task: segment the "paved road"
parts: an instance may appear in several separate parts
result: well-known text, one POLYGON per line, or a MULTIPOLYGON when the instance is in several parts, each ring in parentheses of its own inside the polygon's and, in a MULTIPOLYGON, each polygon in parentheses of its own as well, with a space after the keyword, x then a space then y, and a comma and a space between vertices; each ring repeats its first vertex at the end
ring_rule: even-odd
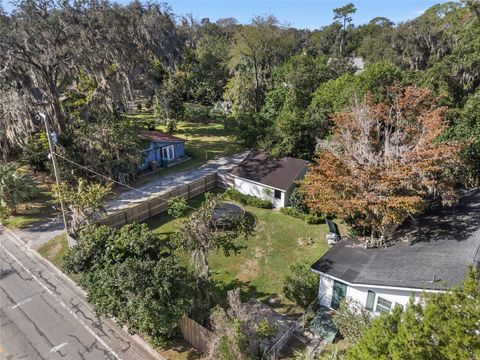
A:
POLYGON ((160 358, 150 354, 131 337, 108 320, 98 320, 87 305, 82 291, 36 257, 31 250, 7 234, 4 229, 0 229, 0 359, 10 360, 23 359, 85 359, 89 360, 110 359, 151 359, 160 358))
POLYGON ((227 170, 231 169, 237 165, 247 156, 249 151, 226 157, 221 157, 210 161, 200 167, 160 177, 138 188, 141 192, 133 190, 127 191, 120 194, 106 206, 108 213, 112 213, 133 205, 143 202, 147 199, 167 191, 175 187, 189 183, 212 173, 222 170, 227 170))

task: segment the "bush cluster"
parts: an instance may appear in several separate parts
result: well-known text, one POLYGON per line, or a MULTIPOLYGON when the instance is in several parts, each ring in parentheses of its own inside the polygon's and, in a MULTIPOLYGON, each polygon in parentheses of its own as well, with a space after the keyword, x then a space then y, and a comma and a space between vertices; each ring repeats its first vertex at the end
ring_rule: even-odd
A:
POLYGON ((228 189, 225 194, 232 200, 239 202, 243 205, 247 205, 259 208, 268 209, 273 209, 273 203, 269 200, 263 199, 253 196, 243 194, 237 190, 233 189, 228 189))
POLYGON ((325 218, 324 217, 317 214, 304 213, 295 209, 296 208, 290 207, 286 207, 281 209, 281 212, 287 215, 304 220, 306 222, 309 224, 319 224, 324 222, 325 218))
POLYGON ((211 113, 211 107, 200 105, 191 105, 186 107, 184 115, 184 120, 188 122, 207 123, 212 122, 213 119, 211 113))

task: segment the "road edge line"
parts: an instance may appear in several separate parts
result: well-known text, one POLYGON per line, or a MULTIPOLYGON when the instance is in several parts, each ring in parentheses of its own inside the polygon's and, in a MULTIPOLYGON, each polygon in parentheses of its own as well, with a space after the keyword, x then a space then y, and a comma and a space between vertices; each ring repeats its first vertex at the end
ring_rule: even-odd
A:
MULTIPOLYGON (((90 308, 90 311, 94 312, 86 298, 88 294, 82 288, 63 272, 47 259, 42 256, 34 249, 27 245, 29 244, 21 238, 12 230, 2 225, 0 228, 4 230, 17 245, 26 248, 36 259, 42 263, 57 275, 64 281, 67 282, 67 286, 73 287, 82 297, 83 302, 90 308)), ((111 318, 104 317, 103 320, 108 322, 110 326, 120 329, 129 337, 133 339, 143 350, 159 360, 168 360, 157 351, 146 341, 136 334, 129 334, 127 326, 120 326, 111 318)))

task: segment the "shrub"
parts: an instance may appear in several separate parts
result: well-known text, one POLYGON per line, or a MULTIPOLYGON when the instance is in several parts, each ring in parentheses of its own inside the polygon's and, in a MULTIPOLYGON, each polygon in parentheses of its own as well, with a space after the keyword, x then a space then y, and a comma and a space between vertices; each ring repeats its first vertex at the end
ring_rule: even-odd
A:
POLYGON ((34 181, 30 175, 19 170, 18 164, 14 163, 0 164, 0 205, 1 209, 0 212, 4 218, 8 213, 15 214, 16 211, 19 204, 23 203, 35 196, 39 192, 35 185, 34 181))
POLYGON ((174 218, 179 218, 185 216, 188 210, 188 204, 186 199, 182 197, 178 196, 176 196, 171 198, 167 200, 168 208, 167 213, 174 218))
POLYGON ((299 211, 291 207, 286 207, 279 210, 283 213, 290 216, 301 219, 305 221, 309 224, 319 224, 324 222, 325 221, 324 217, 317 214, 306 214, 299 211))
POLYGON ((29 138, 25 144, 22 150, 22 156, 24 161, 35 171, 45 171, 47 168, 49 149, 47 136, 45 132, 41 132, 29 138))
POLYGON ((310 267, 310 263, 304 261, 291 265, 289 275, 287 275, 284 282, 283 289, 285 296, 303 308, 307 308, 310 303, 316 298, 318 292, 319 276, 312 272, 310 267))
POLYGON ((325 220, 324 217, 321 216, 316 214, 308 214, 306 217, 306 222, 309 224, 319 224, 324 223, 325 220))
POLYGON ((190 105, 186 107, 185 112, 185 120, 189 122, 198 122, 207 123, 212 121, 212 117, 210 115, 210 107, 199 105, 190 105))
POLYGON ((237 201, 243 205, 247 205, 259 208, 268 209, 273 209, 273 203, 269 200, 263 199, 253 196, 243 194, 237 190, 233 189, 228 189, 225 194, 232 200, 237 201))
POLYGON ((299 212, 304 213, 308 213, 308 208, 305 201, 305 195, 301 192, 299 187, 295 187, 291 194, 290 199, 290 205, 291 207, 299 212))
POLYGON ((342 300, 339 308, 333 317, 333 321, 343 337, 350 342, 355 343, 361 336, 363 331, 369 326, 372 319, 372 313, 357 301, 351 299, 347 300, 342 300))
POLYGON ((103 226, 83 230, 76 245, 65 255, 65 266, 67 271, 80 275, 80 283, 88 294, 88 300, 93 306, 97 314, 115 317, 120 326, 127 325, 132 334, 138 332, 149 337, 154 344, 161 346, 175 335, 178 323, 185 312, 191 308, 195 280, 189 271, 181 265, 177 255, 164 250, 158 237, 144 224, 129 224, 118 230, 103 226))

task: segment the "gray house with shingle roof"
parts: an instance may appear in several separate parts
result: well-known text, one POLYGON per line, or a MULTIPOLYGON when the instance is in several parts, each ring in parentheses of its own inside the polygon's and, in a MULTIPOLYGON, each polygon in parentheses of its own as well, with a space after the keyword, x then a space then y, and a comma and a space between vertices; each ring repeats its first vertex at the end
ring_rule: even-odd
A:
POLYGON ((412 295, 417 299, 422 291, 432 292, 445 291, 454 286, 460 284, 465 277, 468 265, 480 266, 480 189, 463 194, 461 202, 457 206, 448 209, 436 208, 426 213, 397 231, 396 235, 398 242, 386 248, 365 249, 358 241, 349 238, 342 240, 311 266, 313 271, 320 274, 319 304, 336 309, 343 298, 355 299, 368 308, 376 312, 388 311, 396 305, 405 306, 412 295))

